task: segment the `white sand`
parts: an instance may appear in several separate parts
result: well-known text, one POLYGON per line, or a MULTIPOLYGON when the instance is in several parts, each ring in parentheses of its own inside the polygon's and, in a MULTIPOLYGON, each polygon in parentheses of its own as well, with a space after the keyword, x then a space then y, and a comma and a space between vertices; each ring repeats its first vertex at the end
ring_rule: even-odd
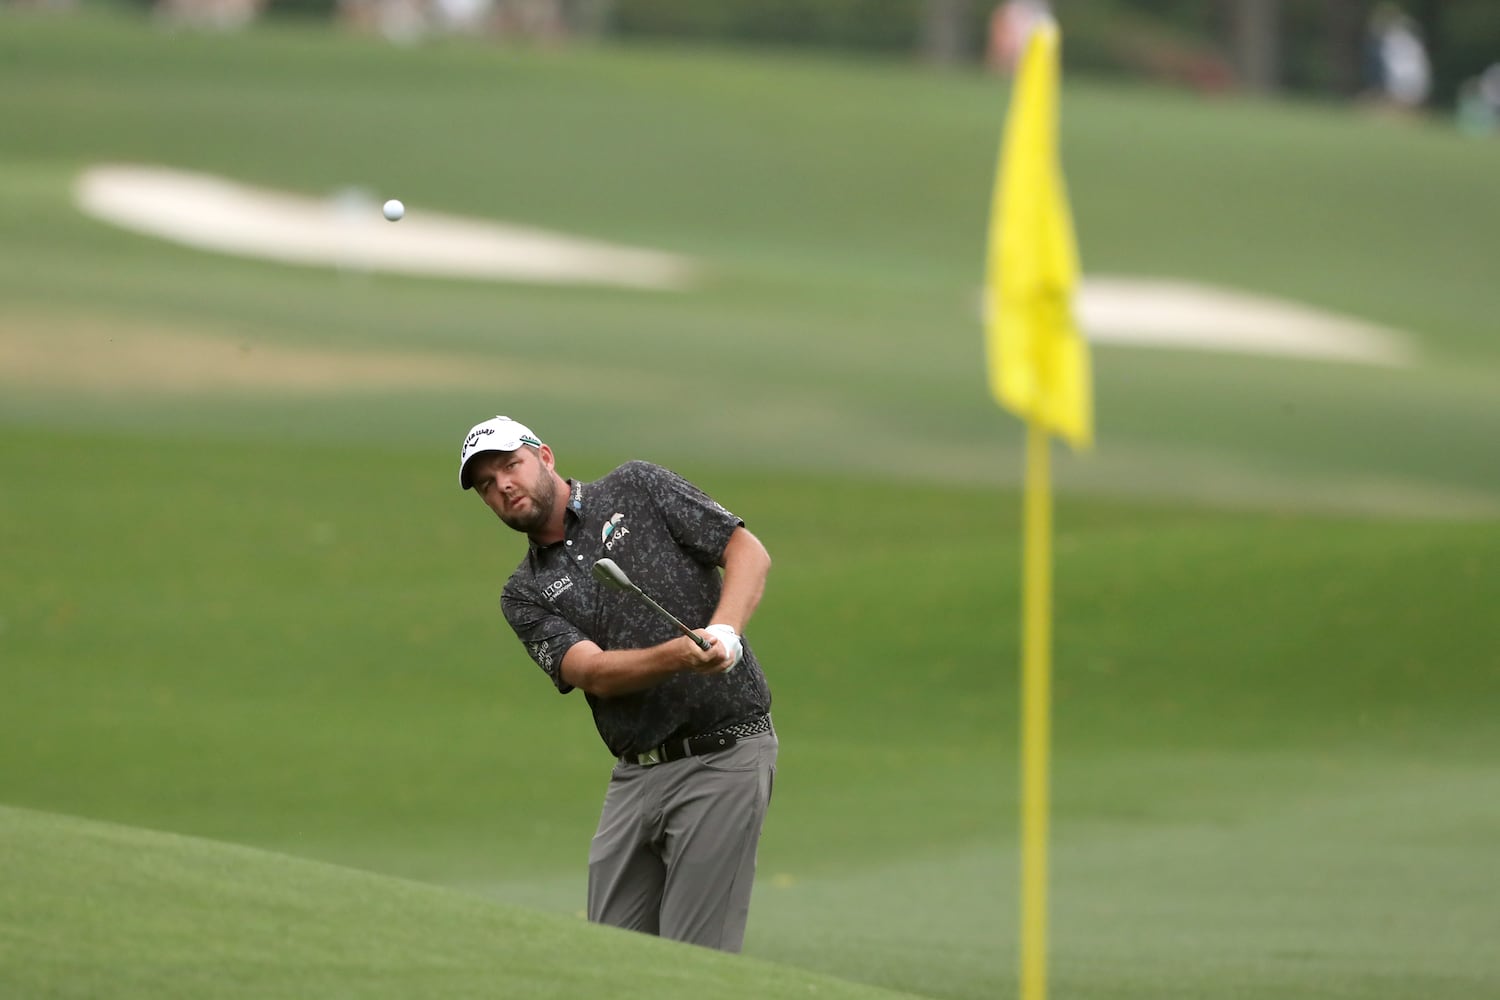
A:
MULTIPOLYGON (((667 290, 686 288, 693 278, 693 264, 680 257, 648 250, 611 245, 534 228, 426 212, 417 198, 399 224, 383 220, 376 197, 351 191, 327 200, 252 187, 214 176, 150 166, 104 165, 87 170, 77 181, 76 198, 82 211, 112 224, 201 249, 305 265, 497 281, 596 284, 667 290)), ((1093 343, 1292 357, 1382 365, 1402 365, 1412 358, 1409 339, 1398 331, 1283 300, 1172 280, 1095 276, 1085 279, 1076 303, 1079 325, 1093 343)))
POLYGON ((1279 299, 1178 281, 1100 276, 1086 280, 1075 303, 1078 323, 1092 342, 1307 358, 1384 365, 1403 365, 1410 361, 1413 353, 1407 337, 1398 331, 1279 299))
POLYGON ((74 197, 82 211, 105 222, 201 249, 297 264, 422 275, 550 283, 606 284, 651 289, 679 289, 689 282, 692 270, 686 261, 672 255, 582 239, 537 229, 424 211, 417 196, 409 196, 406 217, 396 224, 384 220, 376 198, 353 190, 324 199, 257 188, 213 176, 149 166, 105 165, 86 170, 77 181, 74 197))

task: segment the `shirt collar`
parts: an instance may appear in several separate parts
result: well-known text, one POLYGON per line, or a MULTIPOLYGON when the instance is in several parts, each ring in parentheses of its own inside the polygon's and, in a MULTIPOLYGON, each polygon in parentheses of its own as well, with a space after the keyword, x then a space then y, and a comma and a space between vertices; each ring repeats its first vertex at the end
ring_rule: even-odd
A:
MULTIPOLYGON (((575 522, 581 518, 581 514, 583 502, 584 484, 576 480, 570 479, 566 481, 570 484, 570 496, 566 508, 565 517, 575 522)), ((528 553, 533 556, 542 549, 550 548, 550 545, 540 545, 533 540, 528 539, 528 553)))

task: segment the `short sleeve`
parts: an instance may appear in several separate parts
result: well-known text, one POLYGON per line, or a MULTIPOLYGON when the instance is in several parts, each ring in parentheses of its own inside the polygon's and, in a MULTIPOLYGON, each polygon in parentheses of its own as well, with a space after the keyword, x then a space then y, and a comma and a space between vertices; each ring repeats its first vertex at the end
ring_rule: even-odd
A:
POLYGON ((708 565, 718 565, 731 536, 744 522, 683 477, 661 466, 639 461, 629 464, 631 474, 636 477, 639 485, 651 498, 674 540, 699 561, 708 565))
POLYGON ((536 664, 544 670, 560 692, 566 694, 574 688, 561 677, 562 661, 568 651, 585 637, 572 624, 551 609, 527 597, 519 587, 506 586, 501 598, 501 607, 505 618, 536 664))

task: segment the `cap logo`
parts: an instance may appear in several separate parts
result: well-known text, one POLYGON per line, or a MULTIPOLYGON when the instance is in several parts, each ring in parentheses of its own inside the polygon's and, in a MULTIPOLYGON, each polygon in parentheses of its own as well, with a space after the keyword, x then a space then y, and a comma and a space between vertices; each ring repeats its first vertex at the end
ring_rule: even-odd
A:
POLYGON ((468 490, 471 484, 466 468, 471 458, 484 451, 514 452, 524 445, 539 450, 546 446, 530 429, 506 416, 497 416, 472 427, 464 439, 460 452, 460 486, 468 490))
POLYGON ((479 441, 482 437, 490 435, 494 433, 494 429, 489 427, 484 427, 473 430, 467 437, 461 450, 461 457, 469 452, 479 441))

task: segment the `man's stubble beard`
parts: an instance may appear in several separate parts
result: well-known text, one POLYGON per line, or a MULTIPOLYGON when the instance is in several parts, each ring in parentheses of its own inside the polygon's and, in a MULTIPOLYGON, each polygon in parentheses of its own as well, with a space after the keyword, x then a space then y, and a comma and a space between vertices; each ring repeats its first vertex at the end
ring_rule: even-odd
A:
POLYGON ((531 510, 525 513, 516 515, 502 514, 500 519, 510 527, 519 532, 530 534, 546 525, 550 520, 556 502, 556 483, 547 468, 543 465, 539 470, 538 478, 531 488, 523 492, 531 500, 531 510))

